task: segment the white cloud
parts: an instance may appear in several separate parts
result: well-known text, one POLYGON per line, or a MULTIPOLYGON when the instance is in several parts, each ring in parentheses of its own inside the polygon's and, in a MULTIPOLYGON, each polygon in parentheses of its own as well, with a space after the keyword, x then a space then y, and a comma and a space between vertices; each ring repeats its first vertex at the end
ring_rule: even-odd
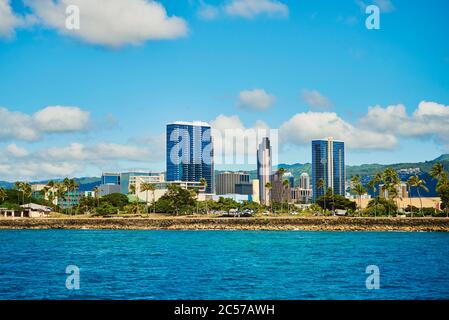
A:
POLYGON ((252 90, 247 90, 239 92, 239 97, 238 106, 243 109, 259 111, 264 111, 271 107, 275 101, 275 97, 273 95, 269 94, 263 89, 256 89, 252 90))
POLYGON ((86 129, 89 121, 89 112, 83 111, 77 107, 55 106, 50 106, 41 110, 34 114, 34 119, 36 123, 42 131, 47 132, 70 132, 81 131, 86 129))
POLYGON ((411 116, 407 114, 405 106, 401 104, 388 106, 385 109, 379 106, 369 107, 367 115, 360 120, 361 125, 368 126, 376 130, 386 132, 400 136, 407 137, 433 137, 438 141, 445 143, 449 143, 449 106, 447 106, 433 102, 421 101, 418 106, 411 116))
POLYGON ((220 13, 220 8, 212 5, 207 4, 203 2, 201 2, 199 7, 197 11, 197 15, 201 18, 205 20, 212 20, 216 18, 220 13))
MULTIPOLYGON (((219 165, 223 164, 230 165, 241 165, 256 164, 256 157, 257 147, 263 137, 270 136, 272 139, 273 148, 277 151, 277 132, 273 133, 265 122, 260 120, 256 121, 254 125, 250 127, 246 127, 237 115, 227 116, 222 114, 211 121, 212 133, 214 140, 214 155, 215 163, 219 165)), ((277 162, 277 153, 275 159, 277 162)))
POLYGON ((102 45, 110 47, 119 47, 129 44, 138 45, 148 40, 173 39, 184 36, 189 32, 186 22, 181 18, 174 16, 169 17, 163 5, 155 1, 141 0, 110 0, 106 2, 102 0, 42 0, 38 1, 26 0, 26 4, 31 8, 43 24, 57 30, 62 34, 78 38, 88 43, 102 45), (68 5, 77 5, 80 9, 80 30, 68 30, 65 25, 66 17, 65 11, 68 5))
POLYGON ((336 113, 330 112, 309 112, 305 113, 299 113, 295 115, 281 126, 279 134, 282 143, 289 143, 297 145, 309 145, 312 139, 319 139, 331 136, 337 139, 345 141, 348 146, 353 149, 382 150, 389 150, 394 149, 397 145, 397 140, 394 135, 375 131, 368 128, 354 126, 340 118, 336 113))
POLYGON ((316 90, 311 90, 304 89, 301 93, 301 99, 309 106, 313 109, 328 109, 332 107, 332 102, 326 97, 316 90))
POLYGON ((20 147, 15 144, 11 144, 6 147, 6 151, 10 153, 12 156, 17 157, 24 157, 28 155, 28 151, 24 148, 20 147))
POLYGON ((7 37, 5 38, 11 37, 14 33, 14 29, 18 26, 20 25, 20 20, 13 12, 10 5, 9 0, 0 0, 0 37, 7 37))
POLYGON ((161 162, 161 160, 158 154, 151 152, 155 146, 149 143, 145 144, 142 143, 138 145, 129 143, 124 144, 104 142, 89 145, 76 142, 63 146, 44 148, 31 153, 13 144, 6 147, 0 159, 0 174, 3 178, 11 181, 20 180, 34 180, 56 178, 75 176, 75 175, 82 176, 86 174, 86 169, 99 175, 103 170, 121 170, 119 168, 134 169, 136 164, 146 167, 148 165, 161 162))
POLYGON ((25 113, 9 111, 8 109, 0 107, 0 119, 2 119, 2 124, 0 127, 0 141, 13 139, 27 141, 35 141, 40 139, 43 134, 54 133, 74 132, 83 131, 87 129, 90 116, 88 112, 84 111, 77 107, 53 106, 49 106, 31 115, 25 113))
POLYGON ((289 15, 289 11, 288 6, 281 2, 276 0, 233 0, 224 6, 224 10, 226 14, 233 16, 237 16, 247 18, 253 18, 258 15, 264 14, 268 16, 277 17, 286 17, 289 15))

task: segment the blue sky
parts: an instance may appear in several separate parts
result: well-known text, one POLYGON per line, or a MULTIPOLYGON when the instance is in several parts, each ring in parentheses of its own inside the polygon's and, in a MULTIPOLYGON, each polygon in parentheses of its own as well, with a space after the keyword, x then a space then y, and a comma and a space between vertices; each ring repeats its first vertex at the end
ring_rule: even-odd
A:
MULTIPOLYGON (((164 131, 166 122, 201 120, 217 124, 224 119, 239 127, 250 128, 261 122, 273 129, 279 129, 283 145, 278 156, 281 162, 310 162, 310 139, 333 135, 348 143, 347 164, 407 162, 429 160, 449 151, 449 37, 448 2, 441 0, 422 1, 382 0, 373 1, 249 0, 159 1, 158 9, 165 8, 153 24, 97 12, 120 1, 69 1, 80 4, 81 32, 77 34, 63 29, 62 22, 52 17, 64 7, 66 0, 55 1, 60 6, 46 7, 36 1, 0 0, 11 11, 0 10, 0 108, 4 109, 1 121, 8 125, 0 131, 0 180, 36 179, 62 175, 99 175, 102 170, 143 168, 164 170, 164 131), (380 30, 368 30, 365 26, 364 6, 374 3, 380 7, 380 30), (16 132, 21 125, 34 127, 31 136, 22 136, 16 132), (59 127, 49 126, 48 119, 58 122, 62 116, 59 127), (1 24, 2 18, 10 24, 1 24), (15 19, 6 20, 8 14, 15 19)), ((151 1, 132 0, 128 3, 145 3, 141 10, 148 10, 150 19, 154 6, 147 6, 151 1)))

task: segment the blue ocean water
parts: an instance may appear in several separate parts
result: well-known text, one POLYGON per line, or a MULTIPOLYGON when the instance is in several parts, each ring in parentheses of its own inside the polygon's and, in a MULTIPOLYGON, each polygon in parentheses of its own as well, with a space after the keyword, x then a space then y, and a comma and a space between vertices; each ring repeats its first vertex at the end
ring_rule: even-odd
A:
POLYGON ((449 299, 449 233, 349 232, 263 231, 126 231, 64 230, 0 230, 0 299, 449 299), (70 264, 80 268, 80 290, 70 290, 66 289, 66 268, 70 264), (380 271, 380 288, 376 290, 367 290, 365 283, 368 276, 365 272, 368 265, 377 265, 380 271))

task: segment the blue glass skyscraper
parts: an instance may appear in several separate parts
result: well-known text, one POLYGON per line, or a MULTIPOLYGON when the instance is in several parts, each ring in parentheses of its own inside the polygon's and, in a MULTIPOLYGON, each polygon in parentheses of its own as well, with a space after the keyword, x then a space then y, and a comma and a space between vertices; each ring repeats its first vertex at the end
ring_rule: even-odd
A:
POLYGON ((201 122, 176 122, 167 124, 166 139, 167 143, 166 156, 166 181, 194 181, 198 182, 203 178, 207 181, 206 193, 213 193, 215 188, 214 183, 213 142, 211 134, 211 128, 207 123, 201 122))
POLYGON ((331 137, 327 139, 317 140, 312 140, 312 173, 313 195, 313 199, 314 201, 321 196, 323 196, 330 187, 334 194, 345 195, 345 182, 346 178, 345 163, 344 142, 335 140, 331 137), (322 179, 324 183, 324 188, 318 188, 318 182, 322 179))

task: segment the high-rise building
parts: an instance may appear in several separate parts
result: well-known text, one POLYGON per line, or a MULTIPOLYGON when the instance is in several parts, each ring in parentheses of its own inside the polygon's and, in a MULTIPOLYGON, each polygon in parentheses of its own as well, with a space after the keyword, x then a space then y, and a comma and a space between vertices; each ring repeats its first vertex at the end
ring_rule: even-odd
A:
POLYGON ((312 173, 313 195, 313 199, 314 201, 321 196, 323 196, 330 187, 334 194, 345 195, 345 180, 346 176, 345 165, 344 142, 335 140, 331 136, 330 138, 319 140, 312 140, 312 173), (323 186, 319 188, 319 181, 323 180, 323 186))
POLYGON ((213 146, 213 140, 211 134, 211 126, 204 122, 176 122, 167 124, 166 139, 167 143, 166 154, 166 181, 182 181, 199 182, 202 178, 207 182, 206 193, 213 193, 215 189, 214 179, 213 146))
POLYGON ((118 173, 104 172, 103 174, 102 172, 101 183, 103 185, 109 184, 120 185, 120 173, 118 173))
POLYGON ((216 195, 235 194, 240 192, 236 192, 236 185, 246 184, 251 186, 250 181, 249 174, 244 172, 223 172, 216 175, 216 195))
POLYGON ((299 187, 302 189, 310 189, 310 178, 308 173, 304 172, 300 175, 299 182, 299 187))
POLYGON ((259 183, 259 190, 260 202, 265 205, 269 204, 270 200, 270 191, 266 187, 266 183, 271 182, 272 170, 272 151, 269 138, 268 137, 264 137, 258 148, 257 155, 257 172, 259 183))

